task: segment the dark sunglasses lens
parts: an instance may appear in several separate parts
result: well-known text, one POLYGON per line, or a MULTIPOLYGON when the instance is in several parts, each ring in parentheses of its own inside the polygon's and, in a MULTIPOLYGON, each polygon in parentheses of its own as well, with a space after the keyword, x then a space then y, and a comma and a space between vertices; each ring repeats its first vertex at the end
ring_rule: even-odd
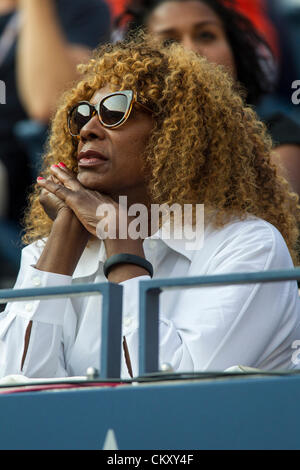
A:
POLYGON ((122 121, 126 113, 127 109, 127 96, 119 94, 121 95, 116 95, 106 98, 102 103, 100 109, 100 115, 102 120, 104 124, 111 126, 111 125, 115 125, 122 121))
POLYGON ((82 128, 86 123, 90 120, 92 111, 89 105, 84 103, 81 103, 76 106, 72 111, 69 117, 69 127, 71 134, 76 136, 79 135, 82 128))

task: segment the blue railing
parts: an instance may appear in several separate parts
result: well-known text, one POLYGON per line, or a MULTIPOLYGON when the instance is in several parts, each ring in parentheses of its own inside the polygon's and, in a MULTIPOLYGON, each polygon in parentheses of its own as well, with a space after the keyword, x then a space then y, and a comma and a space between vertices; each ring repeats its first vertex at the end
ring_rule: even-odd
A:
POLYGON ((121 356, 121 342, 122 310, 122 295, 123 287, 116 284, 108 283, 99 283, 97 284, 90 284, 44 288, 34 288, 17 290, 0 290, 0 304, 6 303, 11 301, 18 302, 26 300, 50 299, 72 297, 88 295, 98 295, 102 296, 102 325, 100 334, 101 338, 100 377, 104 379, 109 378, 120 378, 121 356))
MULTIPOLYGON (((159 309, 159 295, 166 290, 175 289, 196 288, 238 284, 249 284, 300 280, 300 267, 292 270, 271 271, 250 273, 239 273, 181 278, 163 279, 158 279, 140 282, 139 289, 139 376, 159 371, 159 329, 158 325, 159 309)), ((36 288, 17 290, 0 290, 0 304, 5 304, 12 301, 17 302, 28 300, 40 300, 88 295, 102 295, 102 322, 101 333, 100 372, 100 378, 105 379, 119 378, 121 365, 122 321, 123 286, 111 283, 100 283, 98 284, 86 284, 45 288, 36 288)))
POLYGON ((197 288, 205 286, 209 287, 225 285, 263 283, 296 280, 300 280, 300 267, 292 270, 271 271, 247 273, 236 273, 220 275, 201 276, 184 278, 162 279, 143 281, 140 282, 139 297, 139 374, 141 376, 147 374, 159 371, 158 354, 159 335, 158 326, 159 304, 159 296, 163 291, 172 289, 197 288))

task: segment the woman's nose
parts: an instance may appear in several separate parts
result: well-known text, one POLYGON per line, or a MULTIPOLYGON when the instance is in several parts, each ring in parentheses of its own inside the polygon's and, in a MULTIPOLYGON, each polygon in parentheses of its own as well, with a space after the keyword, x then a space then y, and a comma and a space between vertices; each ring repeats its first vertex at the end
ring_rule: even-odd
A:
POLYGON ((190 50, 191 50, 194 52, 201 54, 201 48, 197 42, 195 41, 191 35, 185 35, 182 39, 182 41, 181 42, 185 49, 190 50))
POLYGON ((81 128, 80 135, 80 139, 83 141, 99 138, 99 139, 103 139, 105 135, 105 129, 100 122, 99 119, 98 115, 96 114, 81 128))

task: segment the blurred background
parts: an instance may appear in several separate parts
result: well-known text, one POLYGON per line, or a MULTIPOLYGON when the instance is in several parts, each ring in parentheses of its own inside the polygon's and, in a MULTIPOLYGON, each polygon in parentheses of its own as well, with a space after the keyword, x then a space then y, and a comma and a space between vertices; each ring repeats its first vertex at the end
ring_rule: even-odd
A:
MULTIPOLYGON (((38 175, 41 157, 45 150, 50 124, 59 96, 77 77, 76 64, 88 61, 94 48, 107 41, 116 41, 125 37, 129 30, 138 26, 149 26, 150 16, 154 30, 164 18, 161 7, 161 3, 174 3, 174 0, 163 1, 123 0, 38 0, 0 0, 0 79, 6 86, 5 104, 0 104, 0 289, 13 287, 18 272, 22 243, 22 219, 28 194, 38 175)), ((260 64, 273 87, 261 94, 255 104, 258 114, 270 125, 289 178, 295 192, 300 193, 300 0, 210 0, 205 0, 205 5, 217 13, 216 4, 220 3, 245 15, 269 47, 257 52, 264 63, 260 64)), ((251 48, 243 51, 244 69, 251 63, 251 48)), ((219 11, 218 15, 224 23, 225 30, 227 20, 219 11)), ((186 6, 198 2, 186 1, 186 6)), ((171 20, 171 13, 166 19, 171 20)), ((248 34, 246 27, 244 34, 248 34)))

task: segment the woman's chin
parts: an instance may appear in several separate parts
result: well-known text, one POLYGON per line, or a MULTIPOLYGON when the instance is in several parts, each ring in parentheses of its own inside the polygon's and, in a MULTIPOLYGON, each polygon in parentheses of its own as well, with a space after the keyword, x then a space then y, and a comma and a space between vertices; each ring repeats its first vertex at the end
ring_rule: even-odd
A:
POLYGON ((103 179, 96 174, 92 174, 89 172, 82 171, 78 173, 77 178, 78 180, 85 188, 102 192, 106 192, 107 188, 104 182, 100 180, 103 179))

